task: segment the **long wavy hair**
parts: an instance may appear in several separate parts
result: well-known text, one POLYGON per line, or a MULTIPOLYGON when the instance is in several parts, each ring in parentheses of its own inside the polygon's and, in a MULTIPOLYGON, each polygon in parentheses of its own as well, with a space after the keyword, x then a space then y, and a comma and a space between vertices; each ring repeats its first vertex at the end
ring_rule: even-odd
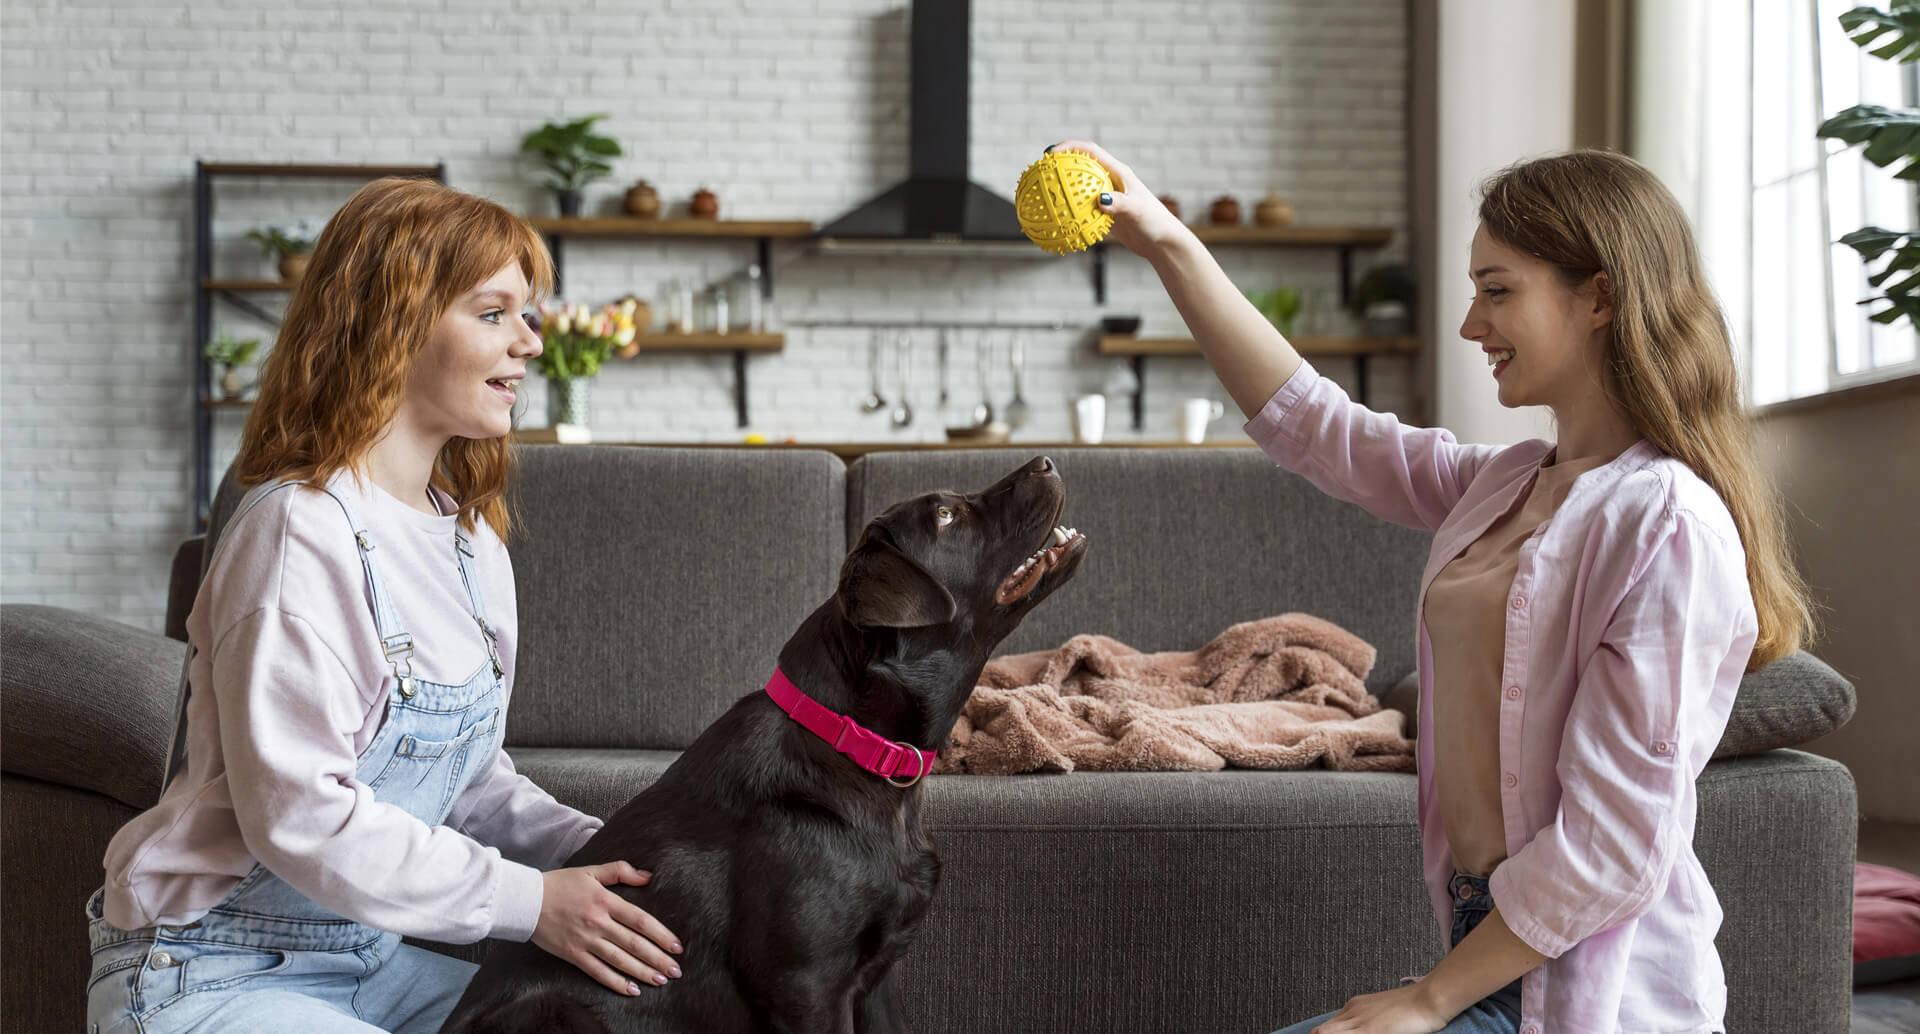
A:
MULTIPOLYGON (((278 339, 263 365, 258 399, 247 421, 234 470, 244 487, 279 478, 321 485, 337 471, 357 465, 395 418, 415 356, 454 301, 511 262, 518 262, 536 299, 551 291, 554 267, 544 242, 524 221, 494 202, 421 179, 387 177, 365 185, 328 221, 290 300, 278 339)), ((458 501, 460 525, 470 531, 483 519, 505 540, 512 524, 505 499, 510 453, 508 440, 454 438, 440 451, 430 480, 458 501)))
POLYGON ((1717 491, 1729 509, 1744 547, 1749 585, 1758 619, 1758 634, 1748 671, 1793 652, 1814 635, 1814 619, 1805 582, 1793 562, 1779 492, 1756 460, 1726 319, 1706 280, 1694 238, 1680 204, 1654 174, 1631 158, 1607 151, 1581 150, 1516 163, 1491 177, 1481 186, 1480 219, 1490 236, 1553 265, 1566 285, 1576 286, 1605 271, 1614 314, 1605 339, 1603 387, 1609 400, 1642 436, 1686 464, 1717 491))

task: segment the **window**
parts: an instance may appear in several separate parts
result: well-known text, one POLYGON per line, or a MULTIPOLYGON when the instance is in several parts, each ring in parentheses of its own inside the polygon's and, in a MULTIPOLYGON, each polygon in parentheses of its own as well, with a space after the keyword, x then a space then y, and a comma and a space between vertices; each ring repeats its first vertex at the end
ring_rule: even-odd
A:
POLYGON ((1748 5, 1750 94, 1746 117, 1725 120, 1746 123, 1749 165, 1747 273, 1738 291, 1724 289, 1740 278, 1737 270, 1714 269, 1742 353, 1750 403, 1761 405, 1920 370, 1916 330, 1904 320, 1891 325, 1874 324, 1867 317, 1884 304, 1859 304, 1877 291, 1866 282, 1870 269, 1839 237, 1868 224, 1903 230, 1920 224, 1914 187, 1866 161, 1858 148, 1814 136, 1822 120, 1858 102, 1906 107, 1915 104, 1914 67, 1875 57, 1850 41, 1837 19, 1858 0, 1754 0, 1748 5))

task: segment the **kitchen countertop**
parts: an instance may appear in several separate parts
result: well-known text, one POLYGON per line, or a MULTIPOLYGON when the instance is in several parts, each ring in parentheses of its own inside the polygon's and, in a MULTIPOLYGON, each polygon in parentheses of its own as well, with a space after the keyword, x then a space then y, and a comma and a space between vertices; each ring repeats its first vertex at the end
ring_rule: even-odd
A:
MULTIPOLYGON (((1111 439, 1095 444, 1056 440, 1014 441, 987 443, 960 441, 877 441, 769 442, 765 443, 616 440, 597 440, 585 444, 631 447, 784 449, 827 451, 847 460, 872 452, 907 451, 944 451, 970 449, 995 449, 1027 451, 1057 449, 1112 448, 1161 449, 1254 448, 1250 440, 1216 438, 1197 443, 1163 439, 1111 439)), ((514 432, 513 442, 523 444, 556 443, 554 434, 550 428, 534 428, 514 432)))

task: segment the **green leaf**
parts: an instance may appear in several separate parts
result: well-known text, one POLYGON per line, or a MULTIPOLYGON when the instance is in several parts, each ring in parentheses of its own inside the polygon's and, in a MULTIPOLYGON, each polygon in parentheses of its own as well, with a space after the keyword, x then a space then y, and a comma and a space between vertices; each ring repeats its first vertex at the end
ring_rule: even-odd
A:
POLYGON ((1870 7, 1856 7, 1840 15, 1838 21, 1854 43, 1877 57, 1907 63, 1920 57, 1920 5, 1910 0, 1895 0, 1889 13, 1870 7))

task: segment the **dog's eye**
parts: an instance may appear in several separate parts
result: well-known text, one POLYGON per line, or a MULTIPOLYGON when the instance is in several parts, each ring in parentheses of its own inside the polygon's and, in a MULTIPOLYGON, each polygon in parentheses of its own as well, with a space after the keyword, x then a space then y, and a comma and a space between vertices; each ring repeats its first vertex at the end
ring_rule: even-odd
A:
POLYGON ((937 508, 936 513, 937 526, 944 527, 952 523, 955 518, 955 511, 951 507, 943 505, 937 508))

